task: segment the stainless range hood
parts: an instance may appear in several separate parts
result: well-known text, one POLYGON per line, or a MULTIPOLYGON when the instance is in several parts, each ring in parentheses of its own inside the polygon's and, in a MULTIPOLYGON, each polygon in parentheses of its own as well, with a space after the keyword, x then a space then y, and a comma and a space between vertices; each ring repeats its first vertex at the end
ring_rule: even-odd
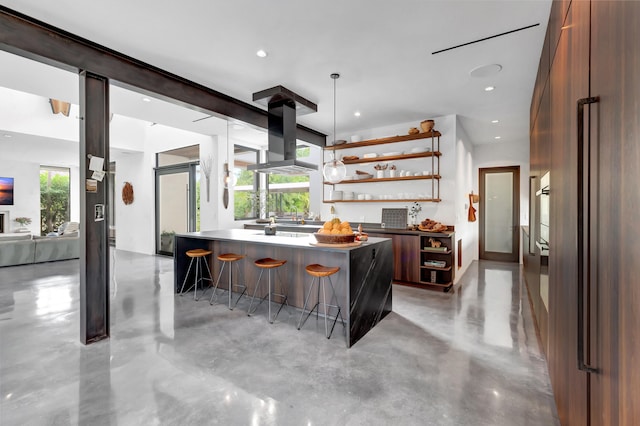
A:
POLYGON ((303 175, 318 169, 317 165, 307 163, 296 160, 296 116, 317 111, 317 105, 281 86, 277 86, 253 94, 253 100, 268 107, 268 143, 267 162, 259 164, 248 166, 248 170, 264 173, 295 175, 303 175))

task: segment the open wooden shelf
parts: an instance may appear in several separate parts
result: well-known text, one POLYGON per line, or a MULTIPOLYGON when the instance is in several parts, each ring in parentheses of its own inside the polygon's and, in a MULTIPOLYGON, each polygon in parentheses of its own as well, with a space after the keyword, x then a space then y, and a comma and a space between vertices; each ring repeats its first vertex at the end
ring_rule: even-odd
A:
POLYGON ((441 202, 441 199, 388 199, 382 200, 378 199, 376 200, 323 200, 324 203, 378 203, 387 202, 385 203, 394 202, 441 202))
POLYGON ((421 265, 420 268, 425 269, 443 271, 449 271, 451 270, 451 266, 446 267, 442 267, 430 266, 421 265))
POLYGON ((442 283, 436 282, 432 282, 420 281, 421 284, 431 285, 435 286, 444 287, 450 287, 453 285, 452 282, 442 283))
POLYGON ((346 143, 338 145, 326 146, 324 150, 337 150, 378 145, 398 142, 402 142, 441 136, 440 132, 434 130, 434 131, 427 133, 420 133, 412 135, 401 135, 376 139, 366 140, 359 142, 346 143))
POLYGON ((324 182, 325 185, 346 184, 359 183, 371 183, 376 182, 395 181, 420 180, 435 179, 439 179, 442 177, 439 175, 431 175, 427 176, 411 176, 380 178, 357 179, 349 180, 345 180, 335 183, 328 182, 324 182))
POLYGON ((361 158, 354 160, 341 160, 345 165, 352 164, 365 163, 380 162, 384 162, 398 160, 413 159, 437 156, 437 157, 441 156, 441 152, 437 151, 434 152, 428 151, 426 152, 414 153, 397 155, 393 156, 382 156, 371 158, 361 158))
POLYGON ((421 252, 425 252, 439 254, 448 255, 453 251, 449 250, 444 251, 440 250, 436 250, 422 249, 421 252))

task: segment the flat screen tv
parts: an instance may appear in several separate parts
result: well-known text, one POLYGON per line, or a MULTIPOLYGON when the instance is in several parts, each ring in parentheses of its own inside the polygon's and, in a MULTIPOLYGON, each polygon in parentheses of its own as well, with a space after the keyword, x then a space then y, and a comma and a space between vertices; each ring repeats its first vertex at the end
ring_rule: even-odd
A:
POLYGON ((0 177, 0 205, 14 205, 14 178, 4 177, 0 177))

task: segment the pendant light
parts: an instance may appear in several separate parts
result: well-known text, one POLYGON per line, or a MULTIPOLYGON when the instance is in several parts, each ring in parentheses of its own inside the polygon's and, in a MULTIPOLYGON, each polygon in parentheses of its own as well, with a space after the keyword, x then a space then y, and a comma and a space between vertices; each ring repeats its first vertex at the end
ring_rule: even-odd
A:
MULTIPOLYGON (((323 171, 324 178, 331 183, 337 183, 343 180, 346 175, 346 167, 342 161, 335 159, 335 151, 331 151, 331 160, 324 164, 323 171)), ((341 76, 337 73, 333 73, 329 76, 334 80, 334 105, 333 110, 334 114, 333 119, 333 133, 334 143, 335 145, 336 131, 336 80, 341 76)))

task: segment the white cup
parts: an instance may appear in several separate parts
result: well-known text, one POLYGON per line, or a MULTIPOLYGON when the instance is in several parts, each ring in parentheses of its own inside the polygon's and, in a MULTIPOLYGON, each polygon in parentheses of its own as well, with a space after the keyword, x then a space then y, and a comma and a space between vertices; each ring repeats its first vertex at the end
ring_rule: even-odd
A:
POLYGON ((396 177, 396 170, 390 170, 389 173, 390 177, 396 177))
POLYGON ((358 194, 358 200, 364 200, 365 198, 365 194, 358 194))
POLYGON ((351 138, 351 142, 360 142, 362 139, 363 138, 359 135, 352 135, 351 138))
POLYGON ((372 199, 372 195, 370 194, 364 194, 365 198, 365 200, 370 200, 372 199))

